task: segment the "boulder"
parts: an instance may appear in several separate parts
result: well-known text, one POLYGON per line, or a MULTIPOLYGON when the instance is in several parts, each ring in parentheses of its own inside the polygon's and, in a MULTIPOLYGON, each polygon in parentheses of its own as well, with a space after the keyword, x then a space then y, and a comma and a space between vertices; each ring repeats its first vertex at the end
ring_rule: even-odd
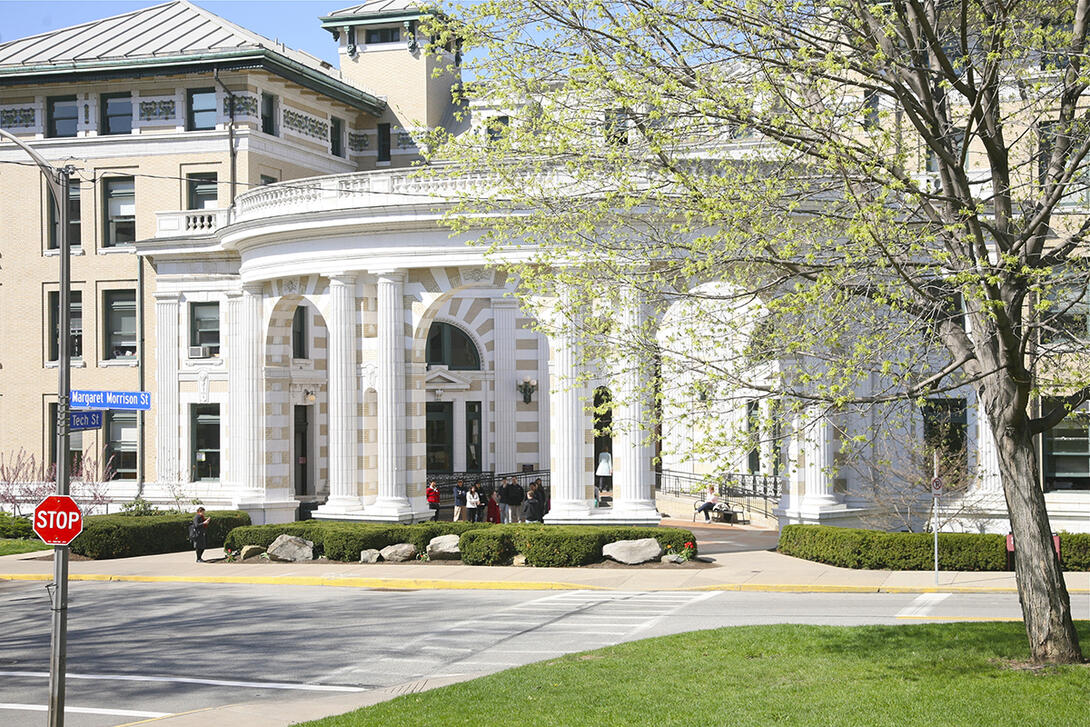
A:
POLYGON ((266 552, 266 547, 255 545, 247 545, 242 547, 239 556, 239 560, 246 560, 250 558, 256 557, 266 552))
POLYGON ((459 548, 460 535, 455 534, 449 534, 436 537, 430 540, 426 548, 426 552, 430 560, 458 560, 461 556, 459 548))
POLYGON ((381 555, 379 551, 375 549, 366 549, 361 551, 360 556, 360 563, 376 563, 381 559, 381 555))
POLYGON ((654 538, 644 538, 646 539, 617 541, 603 546, 602 552, 603 556, 625 564, 638 564, 659 559, 663 552, 660 543, 654 538))
POLYGON ((677 554, 669 553, 661 557, 661 562, 666 563, 670 563, 679 564, 685 562, 684 558, 677 554))
POLYGON ((518 553, 513 556, 512 561, 512 566, 526 566, 526 555, 518 553))
POLYGON ((266 551, 272 560, 287 562, 299 562, 313 560, 313 542, 297 536, 282 534, 276 538, 266 551))
POLYGON ((388 546, 379 551, 383 560, 389 562, 401 562, 415 559, 417 554, 416 547, 410 543, 401 543, 388 546))

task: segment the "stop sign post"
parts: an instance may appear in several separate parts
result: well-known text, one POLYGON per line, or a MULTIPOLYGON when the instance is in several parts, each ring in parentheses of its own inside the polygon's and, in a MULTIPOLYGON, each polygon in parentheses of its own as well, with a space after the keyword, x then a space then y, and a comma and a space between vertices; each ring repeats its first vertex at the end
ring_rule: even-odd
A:
POLYGON ((53 495, 45 498, 35 509, 32 527, 41 540, 47 544, 57 546, 67 546, 82 532, 83 524, 82 514, 77 504, 69 495, 53 495))

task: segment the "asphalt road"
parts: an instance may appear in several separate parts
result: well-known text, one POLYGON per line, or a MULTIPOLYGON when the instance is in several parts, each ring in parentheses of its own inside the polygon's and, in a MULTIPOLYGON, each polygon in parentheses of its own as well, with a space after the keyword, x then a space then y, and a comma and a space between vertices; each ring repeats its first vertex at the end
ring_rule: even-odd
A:
MULTIPOLYGON (((1020 608, 1014 594, 834 594, 741 592, 441 591, 399 592, 341 588, 200 584, 78 583, 71 584, 66 724, 72 727, 107 727, 158 715, 244 701, 289 699, 337 690, 362 690, 440 675, 488 673, 562 654, 651 636, 731 625, 778 623, 844 624, 909 623, 938 618, 973 619, 1018 617, 1020 608)), ((48 695, 49 603, 41 583, 0 583, 0 613, 4 614, 0 647, 0 727, 45 726, 48 695)), ((1073 605, 1082 617, 1090 612, 1090 597, 1080 594, 1073 605)))

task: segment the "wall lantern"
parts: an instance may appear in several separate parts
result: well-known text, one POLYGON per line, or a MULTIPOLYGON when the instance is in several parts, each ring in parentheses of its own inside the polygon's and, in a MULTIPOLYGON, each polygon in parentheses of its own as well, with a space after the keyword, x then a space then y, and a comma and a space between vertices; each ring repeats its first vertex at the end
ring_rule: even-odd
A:
POLYGON ((537 388, 537 381, 526 376, 516 387, 518 391, 522 394, 524 403, 528 404, 531 403, 532 396, 537 388))
POLYGON ((316 395, 314 391, 310 390, 303 390, 303 399, 305 403, 309 404, 313 404, 316 400, 316 395))

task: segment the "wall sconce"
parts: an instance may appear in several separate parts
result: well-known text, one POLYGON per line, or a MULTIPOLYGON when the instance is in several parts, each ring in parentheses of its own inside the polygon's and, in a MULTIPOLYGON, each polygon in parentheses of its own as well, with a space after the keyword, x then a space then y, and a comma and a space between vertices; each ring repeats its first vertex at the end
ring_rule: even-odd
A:
POLYGON ((531 403, 532 394, 537 390, 537 381, 526 376, 516 387, 518 391, 522 394, 524 403, 527 404, 531 403))
POLYGON ((304 390, 303 395, 303 399, 305 403, 310 404, 314 403, 316 400, 316 395, 314 391, 308 390, 304 390))

